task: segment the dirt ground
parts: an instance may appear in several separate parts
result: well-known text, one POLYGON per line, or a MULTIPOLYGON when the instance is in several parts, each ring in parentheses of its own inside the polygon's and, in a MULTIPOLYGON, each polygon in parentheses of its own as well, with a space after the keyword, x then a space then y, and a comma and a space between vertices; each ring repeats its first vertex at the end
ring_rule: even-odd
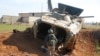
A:
MULTIPOLYGON (((32 37, 31 34, 23 32, 15 33, 7 32, 9 33, 5 32, 7 33, 0 33, 0 56, 48 56, 48 55, 42 52, 40 48, 41 44, 42 44, 42 40, 37 39, 33 39, 33 35, 32 37)), ((81 30, 80 33, 75 36, 76 37, 77 37, 75 44, 74 49, 72 52, 70 56, 94 56, 95 50, 96 52, 95 47, 94 38, 97 38, 97 40, 100 36, 100 31, 95 31, 81 30)))
POLYGON ((0 56, 28 56, 26 55, 33 56, 48 56, 46 54, 40 51, 40 46, 42 41, 41 40, 33 39, 33 37, 29 34, 21 32, 17 33, 13 33, 15 34, 11 33, 0 33, 0 56))
MULTIPOLYGON (((94 31, 90 31, 86 30, 88 31, 84 30, 86 31, 80 31, 75 37, 77 38, 74 48, 76 48, 72 51, 72 55, 75 56, 94 56, 96 51, 96 46, 94 38, 96 38, 96 34, 97 35, 94 31)), ((98 33, 99 33, 99 32, 98 31, 98 33)))

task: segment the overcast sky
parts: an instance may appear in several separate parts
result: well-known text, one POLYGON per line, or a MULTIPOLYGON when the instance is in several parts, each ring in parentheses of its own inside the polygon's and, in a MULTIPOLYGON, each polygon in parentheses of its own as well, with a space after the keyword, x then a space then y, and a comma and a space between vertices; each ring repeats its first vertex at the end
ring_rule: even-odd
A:
MULTIPOLYGON (((39 12, 43 11, 41 12, 48 11, 47 4, 47 0, 0 0, 0 17, 3 15, 14 15, 15 16, 19 14, 17 13, 22 13, 35 12, 39 12)), ((62 3, 77 7, 84 9, 83 14, 82 12, 81 16, 95 16, 94 18, 90 18, 84 20, 87 22, 94 22, 92 21, 97 22, 95 21, 100 22, 100 15, 99 17, 100 13, 100 0, 52 0, 53 8, 57 7, 58 5, 58 3, 62 3)))

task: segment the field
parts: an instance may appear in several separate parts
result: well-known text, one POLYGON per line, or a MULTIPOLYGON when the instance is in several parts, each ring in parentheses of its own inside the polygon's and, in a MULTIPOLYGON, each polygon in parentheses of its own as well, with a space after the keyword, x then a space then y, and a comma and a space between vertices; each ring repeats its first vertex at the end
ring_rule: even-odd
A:
POLYGON ((85 23, 83 27, 89 29, 93 29, 91 30, 95 29, 93 30, 100 29, 100 25, 87 25, 85 23))
POLYGON ((21 31, 24 31, 27 27, 31 27, 32 26, 25 25, 21 25, 13 24, 15 25, 5 24, 0 24, 0 32, 12 32, 13 29, 17 29, 21 31))

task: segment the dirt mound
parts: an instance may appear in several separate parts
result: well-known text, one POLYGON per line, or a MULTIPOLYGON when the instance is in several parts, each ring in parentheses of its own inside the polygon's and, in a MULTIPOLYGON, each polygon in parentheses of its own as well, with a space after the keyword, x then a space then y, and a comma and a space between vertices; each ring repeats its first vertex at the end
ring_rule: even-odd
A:
POLYGON ((72 51, 72 55, 75 56, 94 56, 96 49, 95 48, 95 44, 94 37, 96 37, 95 32, 93 31, 82 31, 75 36, 77 38, 76 41, 74 48, 76 48, 72 51))
MULTIPOLYGON (((5 55, 12 56, 10 55, 17 56, 24 56, 28 55, 33 56, 48 56, 48 55, 42 52, 40 48, 41 44, 42 44, 42 40, 37 39, 33 39, 33 36, 29 33, 21 32, 17 32, 19 33, 0 33, 0 56, 7 56, 5 55)), ((94 56, 95 51, 95 47, 94 38, 99 38, 100 36, 100 35, 96 33, 100 33, 100 31, 88 31, 84 30, 86 31, 80 31, 80 33, 79 33, 74 37, 76 37, 76 41, 75 44, 74 49, 71 54, 73 56, 94 56)))
POLYGON ((4 56, 8 55, 9 56, 13 55, 16 56, 24 56, 28 55, 35 56, 48 56, 46 54, 40 51, 40 48, 42 40, 33 39, 33 35, 32 37, 31 35, 27 33, 20 32, 18 33, 13 33, 15 34, 11 33, 0 33, 0 56, 4 56))

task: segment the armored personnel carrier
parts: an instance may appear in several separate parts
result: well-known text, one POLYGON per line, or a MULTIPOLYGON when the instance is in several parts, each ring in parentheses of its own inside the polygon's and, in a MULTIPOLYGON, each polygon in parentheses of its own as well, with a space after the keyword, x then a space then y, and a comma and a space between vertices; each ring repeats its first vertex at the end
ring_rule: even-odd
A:
POLYGON ((81 29, 84 22, 84 18, 92 17, 94 16, 85 16, 83 17, 79 15, 83 12, 83 9, 77 8, 72 6, 59 3, 58 6, 58 8, 54 9, 52 9, 51 0, 48 0, 48 8, 50 12, 47 13, 40 18, 38 19, 34 19, 34 23, 33 27, 34 31, 34 38, 40 38, 44 39, 47 34, 48 34, 48 31, 51 27, 54 31, 54 35, 55 34, 58 40, 58 42, 60 42, 64 43, 64 47, 65 45, 66 47, 70 45, 71 46, 67 48, 69 49, 73 49, 74 43, 76 39, 77 38, 73 38, 73 36, 75 36, 81 29))

